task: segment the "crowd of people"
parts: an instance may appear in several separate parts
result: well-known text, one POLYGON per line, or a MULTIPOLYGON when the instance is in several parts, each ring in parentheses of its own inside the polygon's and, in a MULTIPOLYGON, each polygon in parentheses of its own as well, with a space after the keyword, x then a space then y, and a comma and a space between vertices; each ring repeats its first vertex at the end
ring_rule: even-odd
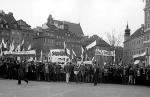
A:
POLYGON ((13 58, 2 58, 4 59, 0 59, 0 77, 8 79, 18 79, 18 84, 21 84, 21 80, 23 80, 27 82, 28 84, 28 80, 45 81, 51 82, 52 81, 66 81, 67 83, 71 82, 82 83, 80 82, 90 83, 94 83, 94 85, 97 85, 97 83, 109 83, 122 84, 141 85, 145 85, 150 86, 150 67, 148 66, 141 66, 130 64, 115 65, 111 64, 106 64, 103 66, 100 65, 102 64, 98 64, 95 62, 92 63, 94 64, 82 64, 84 63, 78 64, 69 62, 67 63, 63 66, 57 63, 45 62, 38 62, 30 61, 32 62, 24 61, 18 61, 17 59, 13 58))

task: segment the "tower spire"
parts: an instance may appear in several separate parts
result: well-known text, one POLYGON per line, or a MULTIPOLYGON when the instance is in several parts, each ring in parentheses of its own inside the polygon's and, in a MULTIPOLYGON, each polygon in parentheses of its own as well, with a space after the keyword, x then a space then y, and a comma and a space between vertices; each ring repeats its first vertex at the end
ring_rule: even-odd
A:
POLYGON ((125 28, 129 29, 128 22, 127 20, 127 27, 125 28))
POLYGON ((127 25, 125 31, 125 32, 130 33, 129 24, 128 26, 128 22, 127 20, 127 25))

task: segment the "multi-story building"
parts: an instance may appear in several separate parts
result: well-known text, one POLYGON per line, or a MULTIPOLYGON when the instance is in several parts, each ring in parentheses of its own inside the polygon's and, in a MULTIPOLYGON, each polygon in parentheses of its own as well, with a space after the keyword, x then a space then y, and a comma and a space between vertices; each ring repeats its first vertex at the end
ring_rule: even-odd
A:
POLYGON ((63 49, 64 47, 64 42, 69 50, 74 50, 77 56, 80 56, 81 54, 81 45, 80 41, 83 35, 84 35, 81 28, 80 24, 73 23, 67 22, 62 21, 54 20, 50 14, 47 21, 47 23, 43 24, 42 27, 39 27, 35 29, 36 34, 37 33, 36 37, 34 37, 34 48, 36 49, 37 55, 37 59, 39 59, 41 54, 40 52, 42 51, 43 59, 46 60, 48 59, 48 54, 51 49, 63 49))
POLYGON ((30 25, 28 25, 25 21, 21 20, 18 20, 17 23, 19 27, 18 29, 20 34, 21 34, 21 40, 24 40, 24 49, 27 50, 28 50, 29 45, 31 45, 31 50, 33 47, 33 39, 35 35, 34 31, 32 30, 30 25))
POLYGON ((128 63, 132 62, 136 60, 140 60, 147 65, 149 65, 150 63, 150 0, 146 0, 146 3, 144 11, 145 15, 145 21, 144 25, 143 25, 136 31, 131 35, 130 34, 130 30, 128 29, 128 25, 125 31, 124 38, 124 53, 123 60, 124 58, 124 63, 128 63))
POLYGON ((96 49, 108 51, 112 51, 112 47, 106 42, 101 38, 99 36, 95 35, 92 36, 88 38, 86 36, 85 39, 83 41, 83 47, 86 49, 87 46, 93 42, 96 41, 96 45, 93 47, 87 50, 84 55, 85 57, 84 61, 85 60, 95 60, 102 66, 105 64, 103 63, 108 63, 106 64, 111 63, 113 63, 113 59, 114 57, 113 56, 97 55, 99 56, 95 55, 95 53, 96 49))
POLYGON ((143 40, 144 30, 144 26, 141 27, 137 30, 131 35, 130 34, 130 29, 128 28, 128 24, 127 27, 125 31, 124 40, 124 53, 123 60, 125 63, 129 63, 134 61, 134 57, 135 55, 139 55, 143 53, 144 53, 145 49, 144 51, 143 44, 143 40))
POLYGON ((13 34, 12 28, 13 30, 17 30, 18 26, 16 21, 15 18, 14 18, 12 13, 5 14, 5 12, 1 10, 0 13, 0 42, 1 42, 3 37, 5 43, 6 41, 8 45, 12 42, 12 38, 11 34, 13 34))
POLYGON ((5 44, 7 41, 7 48, 9 51, 9 46, 13 41, 14 43, 15 48, 20 44, 21 44, 24 39, 24 47, 23 45, 24 50, 28 50, 27 49, 30 44, 33 45, 32 42, 33 44, 32 40, 34 36, 33 30, 32 30, 30 25, 28 25, 25 21, 21 20, 19 20, 17 21, 14 17, 12 12, 9 12, 7 15, 4 11, 0 11, 0 44, 2 40, 3 37, 5 44))

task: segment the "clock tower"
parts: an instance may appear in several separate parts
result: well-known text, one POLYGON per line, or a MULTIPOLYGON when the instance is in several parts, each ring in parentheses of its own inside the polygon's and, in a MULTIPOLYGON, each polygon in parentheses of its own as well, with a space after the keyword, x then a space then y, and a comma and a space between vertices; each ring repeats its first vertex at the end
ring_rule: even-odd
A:
POLYGON ((144 9, 145 17, 145 29, 146 31, 150 30, 150 0, 145 0, 146 4, 144 9))

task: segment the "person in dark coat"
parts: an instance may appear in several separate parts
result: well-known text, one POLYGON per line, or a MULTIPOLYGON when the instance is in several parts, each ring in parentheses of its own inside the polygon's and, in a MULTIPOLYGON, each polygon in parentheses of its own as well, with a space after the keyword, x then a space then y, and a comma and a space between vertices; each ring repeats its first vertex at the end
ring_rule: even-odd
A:
POLYGON ((94 79, 93 77, 94 82, 94 86, 96 86, 98 81, 98 78, 99 70, 98 66, 95 65, 94 68, 94 79))
POLYGON ((19 66, 18 73, 18 85, 22 84, 21 83, 21 80, 24 80, 28 85, 28 81, 25 76, 25 66, 22 65, 25 65, 21 62, 19 66))

